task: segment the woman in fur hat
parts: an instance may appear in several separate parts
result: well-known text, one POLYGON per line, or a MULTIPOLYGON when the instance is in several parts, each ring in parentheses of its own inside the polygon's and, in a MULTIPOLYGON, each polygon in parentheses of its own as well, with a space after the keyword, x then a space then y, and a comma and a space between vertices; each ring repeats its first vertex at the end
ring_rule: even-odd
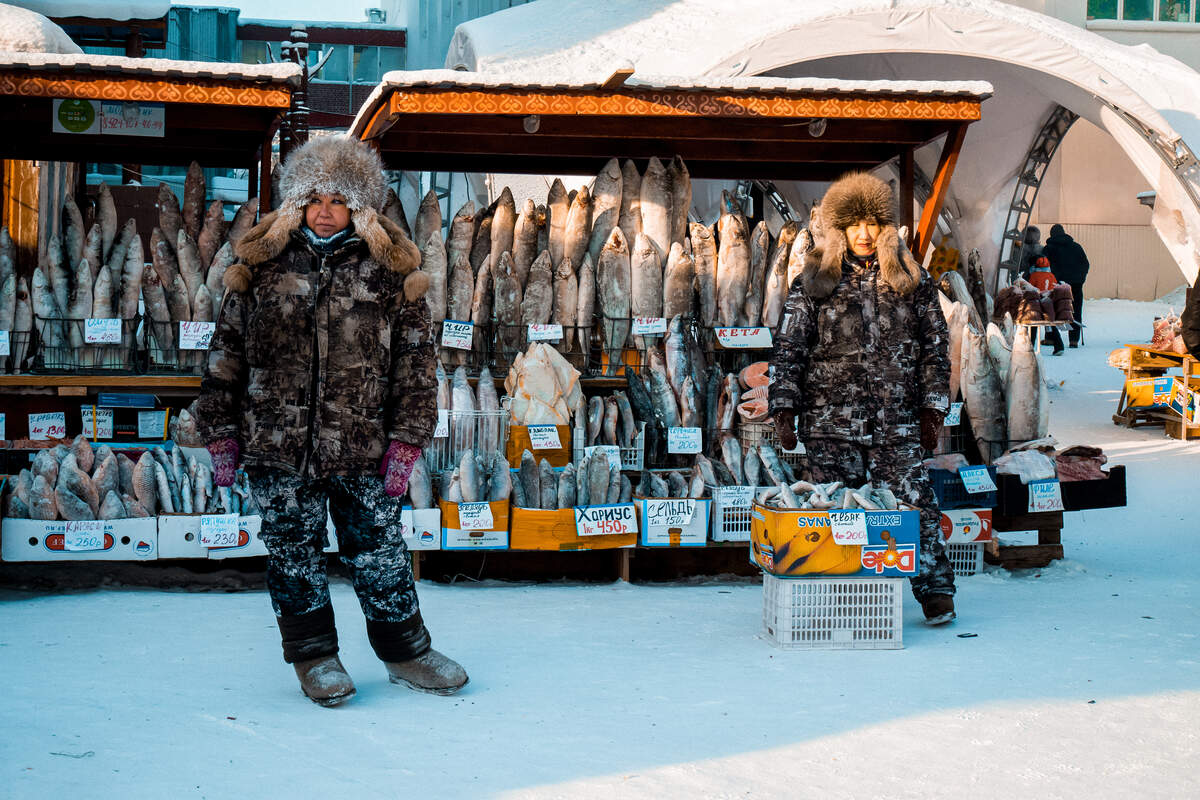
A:
POLYGON ((435 358, 425 293, 429 278, 419 270, 419 251, 398 226, 380 214, 387 195, 380 158, 366 145, 345 136, 315 138, 291 154, 282 169, 280 209, 267 215, 236 244, 237 263, 225 272, 225 295, 198 400, 198 428, 209 444, 217 486, 231 486, 238 463, 242 463, 263 516, 261 535, 269 553, 266 580, 282 637, 284 660, 293 664, 304 693, 320 705, 333 706, 354 696, 354 685, 341 664, 325 569, 326 507, 338 531, 339 555, 348 568, 365 617, 369 641, 394 682, 436 694, 452 694, 468 682, 461 666, 433 649, 420 612, 400 519, 401 504, 416 458, 431 441, 436 422, 435 358))
POLYGON ((894 197, 888 184, 868 173, 851 173, 831 184, 819 208, 816 246, 807 255, 803 271, 792 284, 771 361, 773 376, 768 402, 782 445, 791 450, 799 437, 804 441, 813 478, 820 482, 839 481, 858 486, 868 479, 888 486, 898 498, 921 509, 920 574, 912 579, 912 589, 931 625, 953 620, 954 575, 944 551, 937 505, 922 458, 922 449, 934 450, 949 401, 948 333, 933 280, 913 259, 896 228, 894 197))

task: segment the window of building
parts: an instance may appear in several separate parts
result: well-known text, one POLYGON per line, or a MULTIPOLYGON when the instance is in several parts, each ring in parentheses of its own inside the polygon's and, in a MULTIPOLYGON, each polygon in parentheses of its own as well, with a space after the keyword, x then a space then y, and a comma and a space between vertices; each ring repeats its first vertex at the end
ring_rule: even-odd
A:
POLYGON ((1197 21, 1195 15, 1195 0, 1087 0, 1087 16, 1089 20, 1106 20, 1174 22, 1188 23, 1197 21))

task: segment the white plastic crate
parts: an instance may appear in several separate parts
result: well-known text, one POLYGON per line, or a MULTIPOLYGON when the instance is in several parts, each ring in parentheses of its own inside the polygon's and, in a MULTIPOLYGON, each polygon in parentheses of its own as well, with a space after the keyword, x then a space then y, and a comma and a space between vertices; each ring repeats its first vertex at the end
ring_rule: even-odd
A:
MULTIPOLYGON (((622 471, 641 471, 644 467, 645 433, 645 422, 638 422, 638 434, 633 439, 633 447, 619 447, 622 471)), ((582 460, 585 454, 584 448, 577 442, 573 442, 572 459, 577 464, 582 460)))
POLYGON ((985 542, 971 542, 945 544, 945 550, 956 577, 970 576, 982 572, 985 542))
POLYGON ((768 574, 763 574, 763 608, 765 637, 774 644, 788 649, 898 649, 903 647, 902 601, 905 588, 903 578, 781 578, 768 574))
POLYGON ((486 453, 504 451, 508 436, 509 413, 508 399, 504 398, 499 409, 495 411, 449 411, 448 436, 434 438, 431 445, 425 451, 426 463, 432 475, 437 476, 444 470, 458 465, 463 453, 469 450, 486 453))
POLYGON ((749 542, 751 537, 751 506, 753 498, 766 487, 724 487, 706 486, 713 500, 712 511, 711 540, 719 541, 749 542), (750 492, 750 503, 741 502, 748 488, 750 492))
POLYGON ((798 444, 798 452, 785 453, 779 442, 773 422, 751 422, 741 421, 738 425, 738 436, 743 453, 751 447, 766 444, 771 446, 782 461, 791 465, 799 478, 799 469, 807 465, 807 456, 805 452, 803 442, 798 444))

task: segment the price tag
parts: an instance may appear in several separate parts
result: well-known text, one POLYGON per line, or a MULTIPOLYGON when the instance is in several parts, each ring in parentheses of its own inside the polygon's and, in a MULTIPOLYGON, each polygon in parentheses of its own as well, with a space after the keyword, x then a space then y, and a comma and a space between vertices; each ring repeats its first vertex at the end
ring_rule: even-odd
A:
POLYGON ((716 328, 715 332, 720 345, 725 348, 771 348, 772 340, 770 329, 766 327, 755 327, 753 328, 716 328))
POLYGON ((721 501, 721 505, 726 508, 739 509, 747 509, 751 507, 754 497, 755 487, 747 486, 731 486, 729 487, 723 487, 718 490, 720 494, 721 501))
POLYGON ((84 335, 85 343, 92 344, 121 344, 121 320, 105 318, 86 318, 84 326, 84 335))
POLYGON ((532 450, 556 450, 562 447, 556 425, 533 425, 528 427, 528 431, 532 450))
POLYGON ((0 330, 0 356, 6 356, 10 355, 10 333, 6 330, 0 330))
POLYGON ((472 349, 474 323, 446 319, 443 323, 442 340, 442 347, 466 350, 472 349))
POLYGON ((459 530, 490 530, 495 526, 492 511, 489 502, 478 502, 474 503, 461 503, 457 505, 459 517, 459 530))
POLYGON ((217 515, 202 515, 200 522, 200 545, 206 548, 233 547, 238 545, 240 535, 239 516, 233 513, 217 515))
POLYGON ((106 408, 97 408, 95 414, 95 420, 93 424, 93 406, 81 406, 82 432, 86 438, 113 438, 113 425, 114 413, 112 409, 106 408))
POLYGON ((1032 513, 1061 511, 1065 510, 1063 505, 1060 482, 1056 479, 1036 481, 1028 483, 1028 511, 1032 513))
POLYGON ((138 438, 143 439, 165 439, 165 429, 166 411, 139 411, 138 416, 138 438))
POLYGON ((644 335, 665 334, 667 327, 667 320, 664 318, 640 317, 635 317, 632 323, 632 335, 644 335))
POLYGON ((527 340, 531 342, 536 341, 561 341, 563 338, 563 328, 561 324, 530 324, 528 328, 527 340))
POLYGON ((433 438, 446 438, 449 434, 449 409, 438 409, 438 418, 437 425, 433 434, 433 438))
POLYGON ((943 425, 948 426, 956 426, 960 424, 961 417, 961 413, 963 406, 962 402, 950 403, 950 408, 943 420, 943 425))
POLYGON ((28 414, 29 439, 34 440, 45 440, 53 438, 62 438, 66 437, 65 412, 52 412, 48 413, 28 414))
POLYGON ((697 454, 702 452, 701 431, 700 427, 669 427, 668 432, 668 453, 675 454, 697 454))
POLYGON ((622 468, 620 454, 620 448, 615 445, 599 445, 595 446, 584 447, 585 455, 590 457, 597 452, 604 453, 608 458, 609 465, 616 463, 619 469, 622 468))
POLYGON ((179 350, 210 350, 211 340, 215 330, 215 322, 179 321, 179 350))
POLYGON ((695 499, 654 499, 645 501, 644 506, 648 531, 665 530, 671 528, 681 528, 690 524, 695 513, 696 503, 695 499))
POLYGON ((835 542, 840 545, 868 545, 867 533, 866 512, 862 510, 840 510, 829 512, 832 535, 835 542))
POLYGON ((105 549, 104 521, 96 520, 94 521, 70 521, 66 522, 64 534, 64 550, 69 551, 92 551, 105 549))
POLYGON ((634 533, 638 531, 634 504, 616 504, 579 507, 575 509, 576 530, 577 536, 624 535, 634 533))
POLYGON ((973 467, 959 467, 959 475, 967 492, 971 494, 997 491, 997 488, 986 466, 977 466, 973 467))
POLYGON ((5 413, 0 413, 0 440, 3 440, 7 438, 6 433, 6 417, 5 413))

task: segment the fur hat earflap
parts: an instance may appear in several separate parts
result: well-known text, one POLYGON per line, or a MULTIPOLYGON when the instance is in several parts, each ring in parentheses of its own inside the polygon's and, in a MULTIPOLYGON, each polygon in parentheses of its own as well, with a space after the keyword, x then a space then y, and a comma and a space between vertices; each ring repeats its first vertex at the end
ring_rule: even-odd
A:
POLYGON ((862 219, 874 219, 881 229, 876 241, 876 252, 882 281, 901 295, 911 294, 919 282, 921 269, 900 238, 896 226, 896 208, 891 188, 886 182, 869 173, 855 172, 846 175, 834 182, 827 191, 817 213, 821 223, 823 236, 806 258, 802 275, 806 292, 821 300, 833 292, 841 278, 843 259, 850 248, 845 233, 846 228, 862 219))
POLYGON ((283 207, 264 216, 238 241, 234 248, 235 254, 245 265, 254 266, 268 261, 281 253, 286 246, 292 232, 300 228, 304 219, 304 205, 283 207))
POLYGON ((342 194, 351 212, 365 209, 381 211, 387 197, 387 188, 383 173, 383 164, 377 152, 368 145, 346 135, 316 136, 290 154, 283 166, 280 181, 280 208, 292 207, 303 208, 313 194, 342 194))
POLYGON ((228 267, 225 272, 222 279, 224 287, 228 290, 239 293, 245 292, 249 289, 251 276, 251 271, 249 267, 241 262, 236 262, 228 267))

